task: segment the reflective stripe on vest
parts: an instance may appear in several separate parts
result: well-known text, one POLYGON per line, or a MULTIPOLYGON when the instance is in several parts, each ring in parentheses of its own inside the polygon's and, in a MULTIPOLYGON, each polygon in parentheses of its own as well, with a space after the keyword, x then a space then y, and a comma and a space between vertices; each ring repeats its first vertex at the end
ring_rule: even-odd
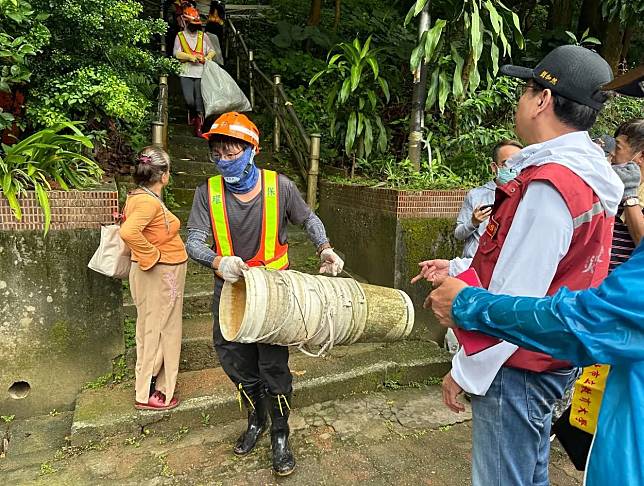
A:
POLYGON ((203 32, 199 30, 197 37, 197 41, 196 46, 194 50, 190 47, 185 36, 184 32, 179 32, 178 36, 182 50, 185 53, 194 55, 198 54, 203 54, 203 32))
MULTIPOLYGON (((255 256, 245 262, 250 266, 264 266, 268 268, 281 270, 287 268, 289 264, 288 255, 288 245, 282 245, 279 241, 279 206, 278 175, 275 171, 262 170, 263 208, 261 237, 259 250, 255 256)), ((211 225, 218 256, 230 256, 234 254, 228 219, 226 211, 224 184, 222 176, 214 176, 209 179, 208 183, 210 207, 211 225)))

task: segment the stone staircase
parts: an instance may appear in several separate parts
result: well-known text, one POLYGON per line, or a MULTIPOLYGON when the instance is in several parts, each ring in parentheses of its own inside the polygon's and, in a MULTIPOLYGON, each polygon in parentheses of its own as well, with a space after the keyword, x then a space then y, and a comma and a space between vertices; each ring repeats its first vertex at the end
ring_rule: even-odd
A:
MULTIPOLYGON (((185 292, 182 351, 177 391, 182 403, 175 409, 167 412, 136 411, 133 406, 133 384, 132 380, 110 387, 82 391, 77 400, 70 437, 73 445, 82 446, 116 434, 140 434, 145 428, 174 429, 198 423, 207 415, 211 424, 223 423, 241 417, 235 389, 219 365, 212 343, 212 326, 211 309, 213 278, 211 271, 191 261, 188 268, 185 292)), ((376 343, 337 347, 325 358, 312 358, 292 350, 290 364, 294 374, 294 405, 299 407, 334 399, 344 395, 373 391, 387 382, 398 383, 421 382, 442 377, 450 365, 450 357, 433 342, 410 341, 390 344, 376 343)), ((184 122, 185 112, 173 92, 171 83, 171 112, 176 114, 170 125, 169 142, 173 176, 173 192, 179 207, 171 210, 181 219, 184 232, 196 187, 216 172, 212 164, 207 161, 207 141, 194 137, 184 122)), ((290 258, 293 269, 317 274, 317 258, 314 250, 302 228, 293 227, 289 229, 290 258)), ((257 160, 259 166, 284 172, 285 168, 271 156, 270 148, 263 146, 257 160)), ((128 291, 124 290, 124 314, 129 318, 136 318, 136 311, 128 291)), ((126 361, 132 370, 136 358, 134 348, 126 351, 126 361)))

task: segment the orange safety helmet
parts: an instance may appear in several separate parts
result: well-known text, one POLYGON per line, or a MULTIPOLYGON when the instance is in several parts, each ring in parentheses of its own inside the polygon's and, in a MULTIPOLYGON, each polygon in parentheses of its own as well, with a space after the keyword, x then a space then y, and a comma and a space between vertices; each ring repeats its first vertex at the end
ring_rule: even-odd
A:
POLYGON ((223 114, 217 118, 208 132, 202 135, 203 138, 208 139, 214 134, 218 134, 241 140, 254 146, 257 153, 259 152, 259 131, 254 123, 246 115, 235 112, 229 112, 223 114))
POLYGON ((192 7, 188 7, 183 9, 182 15, 184 19, 193 24, 200 24, 201 26, 201 21, 199 12, 196 8, 192 7))

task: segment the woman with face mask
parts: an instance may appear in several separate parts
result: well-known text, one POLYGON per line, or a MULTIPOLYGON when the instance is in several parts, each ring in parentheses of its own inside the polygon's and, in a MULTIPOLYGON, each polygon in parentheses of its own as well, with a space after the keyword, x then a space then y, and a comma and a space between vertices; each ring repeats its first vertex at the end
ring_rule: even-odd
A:
POLYGON ((257 343, 244 344, 224 340, 219 327, 219 302, 224 281, 234 283, 242 278, 247 267, 260 266, 277 271, 288 269, 289 265, 287 226, 291 224, 303 225, 320 258, 320 273, 341 273, 344 263, 331 247, 321 221, 306 204, 294 183, 284 175, 268 170, 258 168, 255 164, 255 155, 259 150, 259 130, 244 114, 231 112, 220 116, 204 136, 209 141, 210 159, 221 175, 213 177, 196 189, 188 224, 187 250, 190 258, 215 271, 213 309, 213 333, 215 349, 222 367, 235 386, 248 413, 248 426, 239 438, 234 448, 234 454, 245 455, 252 451, 259 437, 267 430, 270 418, 273 471, 280 476, 289 475, 295 468, 295 459, 288 445, 289 429, 288 421, 291 406, 292 376, 288 366, 289 347, 257 343), (210 238, 215 242, 212 248, 207 242, 210 238))
POLYGON ((180 76, 183 95, 188 108, 188 124, 193 126, 195 136, 201 136, 201 131, 204 119, 204 107, 201 92, 201 79, 205 61, 210 60, 215 56, 216 52, 210 40, 204 34, 198 10, 193 7, 185 7, 182 16, 186 27, 176 36, 173 53, 176 58, 183 63, 182 70, 180 76))

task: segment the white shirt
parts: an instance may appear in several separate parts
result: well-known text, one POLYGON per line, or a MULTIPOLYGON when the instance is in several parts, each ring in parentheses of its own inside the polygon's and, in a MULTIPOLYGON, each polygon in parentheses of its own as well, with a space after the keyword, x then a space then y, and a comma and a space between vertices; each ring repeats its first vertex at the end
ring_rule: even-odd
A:
MULTIPOLYGON (((554 187, 547 183, 538 181, 530 184, 514 216, 512 225, 506 237, 493 273, 488 289, 491 293, 537 297, 545 296, 555 274, 558 264, 568 251, 574 230, 572 217, 562 197, 554 187)), ((467 392, 479 395, 484 395, 502 365, 517 349, 516 345, 504 341, 497 345, 471 356, 467 356, 462 348, 453 358, 452 378, 467 392)), ((458 259, 465 264, 470 259, 458 259)))
MULTIPOLYGON (((545 182, 535 181, 529 185, 518 207, 494 269, 488 289, 491 293, 543 297, 549 288, 559 263, 569 250, 574 228, 572 217, 562 197, 554 187, 545 182)), ((624 189, 622 183, 612 170, 600 150, 590 139, 586 132, 573 132, 542 143, 528 146, 509 159, 508 165, 523 169, 529 166, 556 163, 568 167, 585 181, 600 198, 608 214, 612 215, 624 189)), ((484 395, 503 364, 517 349, 515 345, 503 341, 475 355, 467 356, 462 348, 453 358, 452 378, 467 392, 478 395, 484 395)), ((472 259, 458 258, 450 261, 449 273, 454 276, 470 267, 472 259)))
MULTIPOLYGON (((204 65, 198 62, 194 63, 190 62, 182 62, 182 69, 180 77, 201 78, 202 76, 204 65)), ((184 28, 183 33, 190 48, 194 50, 197 44, 199 29, 193 33, 184 28)), ((208 36, 204 34, 203 39, 203 52, 204 56, 214 49, 208 36)), ((173 55, 182 50, 178 34, 174 41, 173 55)))

